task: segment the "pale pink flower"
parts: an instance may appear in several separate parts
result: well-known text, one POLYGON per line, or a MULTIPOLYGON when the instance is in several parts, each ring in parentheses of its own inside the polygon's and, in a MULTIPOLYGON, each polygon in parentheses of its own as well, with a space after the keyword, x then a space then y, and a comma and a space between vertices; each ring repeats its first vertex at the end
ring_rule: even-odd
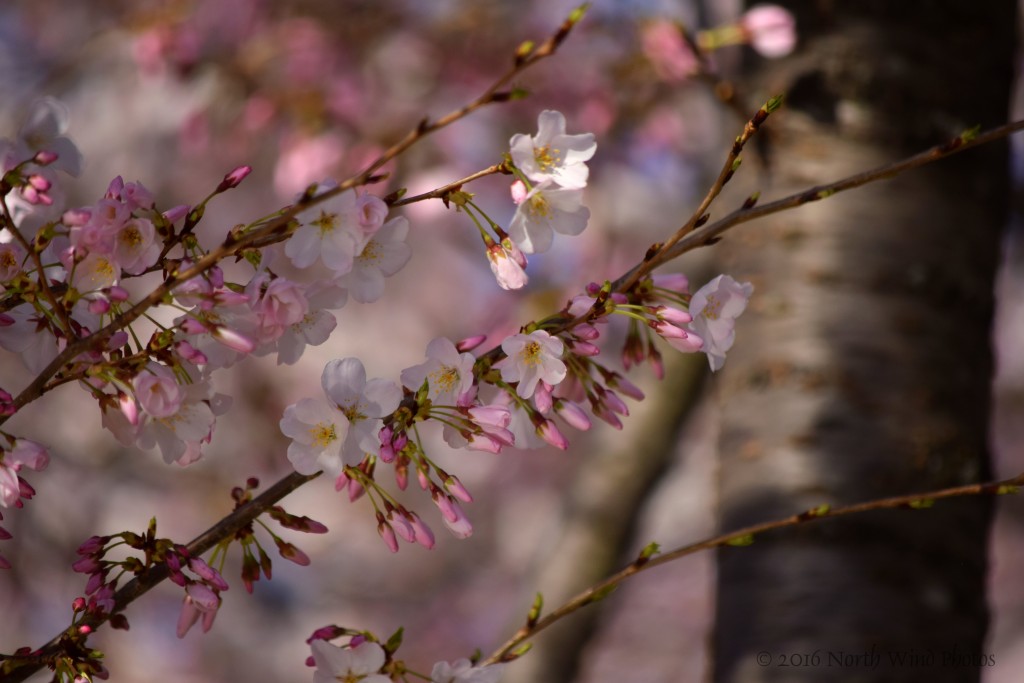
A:
POLYGON ((136 398, 141 406, 150 416, 158 418, 168 417, 178 412, 183 402, 185 393, 171 369, 158 363, 149 363, 146 368, 133 378, 132 383, 136 398))
POLYGON ((543 380, 554 387, 565 378, 567 370, 565 364, 561 359, 564 347, 562 341, 542 330, 537 330, 529 334, 516 334, 505 339, 501 345, 506 357, 493 366, 501 370, 502 379, 506 382, 519 382, 517 389, 518 395, 524 398, 532 397, 538 381, 543 380))
POLYGON ((67 270, 71 273, 70 281, 73 287, 83 294, 93 292, 113 286, 119 281, 121 274, 120 264, 110 256, 99 252, 91 252, 77 262, 73 248, 69 248, 62 253, 62 262, 67 270))
POLYGON ((518 207, 509 225, 509 233, 513 241, 527 254, 545 252, 552 246, 554 232, 566 235, 578 235, 585 229, 590 216, 589 210, 582 205, 582 190, 562 188, 551 181, 546 181, 533 187, 524 200, 518 207))
POLYGON ((270 275, 265 271, 256 275, 245 288, 250 301, 250 306, 257 316, 259 342, 264 343, 273 342, 279 338, 287 328, 294 324, 301 322, 309 311, 309 303, 305 295, 305 286, 282 277, 270 280, 270 275))
POLYGON ((533 137, 523 134, 516 134, 510 139, 511 155, 514 163, 530 180, 539 183, 551 181, 564 188, 578 189, 587 186, 588 170, 585 162, 593 156, 597 147, 593 134, 566 135, 566 118, 558 111, 544 110, 538 116, 538 133, 533 137))
POLYGON ((298 473, 308 475, 321 470, 336 478, 344 469, 345 463, 342 459, 342 447, 348 435, 349 427, 349 419, 337 408, 329 405, 324 401, 312 399, 305 399, 287 407, 279 424, 282 432, 292 440, 287 452, 289 460, 298 473))
POLYGON ((443 336, 431 340, 426 350, 427 362, 402 370, 401 377, 402 384, 414 392, 418 391, 426 380, 428 387, 428 397, 432 402, 447 405, 454 405, 460 397, 473 387, 474 380, 473 367, 476 359, 469 353, 459 353, 453 342, 443 336))
POLYGON ((504 664, 496 664, 485 666, 473 666, 469 659, 463 658, 450 663, 443 661, 436 662, 431 673, 431 683, 497 683, 503 672, 504 664))
POLYGON ((302 223, 285 244, 285 252, 297 268, 307 268, 319 259, 337 276, 345 275, 352 270, 354 260, 363 245, 362 232, 358 225, 355 191, 348 190, 300 213, 296 218, 302 223))
POLYGON ((310 644, 317 670, 314 674, 314 683, 356 682, 361 683, 392 683, 390 677, 379 673, 386 661, 385 652, 379 644, 369 641, 364 641, 354 647, 343 648, 319 639, 310 644))
POLYGON ((515 243, 507 236, 498 243, 489 240, 486 251, 490 267, 499 285, 506 290, 513 290, 520 289, 528 283, 528 277, 525 271, 527 260, 525 256, 515 243))
POLYGON ((361 303, 370 303, 376 301, 383 294, 385 278, 395 274, 404 267, 411 257, 411 249, 405 242, 409 227, 408 221, 403 217, 397 217, 385 223, 365 245, 354 261, 350 273, 339 280, 339 284, 347 288, 352 298, 361 303))
POLYGON ((43 445, 28 439, 18 438, 14 443, 12 450, 4 456, 3 462, 17 470, 23 467, 37 471, 42 471, 48 466, 50 458, 48 451, 43 445))
POLYGON ((156 233, 152 222, 144 218, 131 218, 123 223, 114 235, 113 257, 121 266, 124 271, 137 276, 156 263, 162 248, 161 243, 156 240, 156 233))
POLYGON ((723 366, 726 353, 734 343, 735 335, 735 320, 745 309, 753 290, 753 285, 749 283, 740 283, 727 275, 720 275, 695 292, 690 303, 690 312, 694 319, 688 326, 704 341, 700 349, 707 354, 711 370, 716 371, 723 366))
POLYGON ((366 380, 365 368, 356 357, 330 361, 325 367, 322 376, 322 387, 329 400, 349 419, 349 431, 343 443, 341 455, 345 465, 357 465, 367 454, 375 456, 379 454, 380 446, 379 433, 383 425, 383 417, 392 413, 398 408, 402 395, 400 387, 393 382, 383 379, 366 380))
POLYGON ((15 469, 9 466, 4 462, 0 460, 0 507, 9 507, 17 503, 21 495, 20 488, 19 478, 15 469))
POLYGON ((202 629, 204 633, 209 631, 212 626, 221 601, 219 595, 206 585, 199 583, 190 583, 186 589, 186 594, 179 617, 176 630, 178 638, 183 638, 195 623, 202 617, 202 629))
POLYGON ((359 245, 362 249, 380 229, 384 225, 389 209, 386 203, 380 198, 374 195, 365 194, 358 197, 355 204, 356 224, 358 227, 359 245))
POLYGON ((81 172, 82 162, 82 155, 72 141, 63 134, 67 132, 70 116, 67 106, 55 98, 47 97, 35 101, 27 119, 20 128, 17 141, 20 147, 26 151, 22 159, 31 158, 35 152, 43 151, 55 153, 58 157, 48 166, 55 170, 61 170, 75 177, 81 172))
POLYGON ((782 57, 792 52, 796 45, 796 22, 794 16, 787 10, 779 5, 769 4, 761 4, 751 8, 740 18, 740 24, 747 34, 752 47, 763 56, 770 58, 782 57))
POLYGON ((17 242, 0 242, 0 283, 10 282, 16 275, 22 271, 22 264, 26 255, 24 250, 17 242))
POLYGON ((679 26, 669 20, 656 20, 644 24, 641 30, 641 40, 643 52, 661 79, 668 81, 682 81, 696 74, 700 68, 698 59, 683 37, 679 26))

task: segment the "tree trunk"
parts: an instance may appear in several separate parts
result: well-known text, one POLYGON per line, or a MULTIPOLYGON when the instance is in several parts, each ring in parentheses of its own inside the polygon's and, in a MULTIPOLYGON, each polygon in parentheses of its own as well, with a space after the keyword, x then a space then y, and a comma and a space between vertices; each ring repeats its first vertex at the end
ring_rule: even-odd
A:
MULTIPOLYGON (((1007 198, 1007 147, 994 144, 878 185, 832 197, 738 231, 726 239, 732 243, 725 271, 757 287, 719 381, 722 406, 720 513, 724 531, 828 503, 836 505, 978 481, 989 477, 987 445, 994 275, 1007 198)), ((981 498, 937 503, 933 509, 877 512, 765 534, 748 547, 724 549, 718 556, 717 616, 712 657, 714 681, 977 681, 984 663, 986 544, 992 501, 981 498)), ((771 182, 765 200, 878 165, 976 126, 1005 121, 1012 76, 1015 1, 991 0, 984 3, 869 0, 846 2, 783 2, 797 15, 802 48, 749 80, 746 90, 760 97, 786 90, 788 107, 770 122, 771 182)))

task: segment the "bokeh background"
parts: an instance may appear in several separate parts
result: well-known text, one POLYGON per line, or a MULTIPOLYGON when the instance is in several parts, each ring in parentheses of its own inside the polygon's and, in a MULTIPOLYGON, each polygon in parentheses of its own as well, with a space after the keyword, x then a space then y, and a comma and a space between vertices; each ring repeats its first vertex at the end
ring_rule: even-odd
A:
MULTIPOLYGON (((534 131, 539 110, 558 109, 567 116, 570 132, 593 131, 599 142, 586 199, 592 215, 588 231, 531 260, 529 288, 511 295, 496 286, 471 221, 433 201, 407 207, 414 256, 376 305, 347 304, 333 338, 290 368, 254 358, 218 378, 217 389, 235 398, 201 461, 185 469, 164 464, 157 453, 126 450, 99 427, 99 411, 70 385, 32 406, 7 426, 16 433, 50 444, 54 458, 48 470, 29 478, 39 495, 23 510, 5 514, 4 525, 16 535, 2 550, 16 565, 0 575, 0 651, 40 645, 65 626, 84 579, 68 570, 78 544, 92 534, 143 529, 154 515, 162 534, 185 542, 230 510, 229 489, 252 475, 269 484, 290 470, 277 424, 285 405, 319 392, 319 374, 327 359, 356 355, 373 376, 396 378, 402 368, 418 363, 430 338, 486 334, 495 342, 524 322, 557 309, 588 281, 616 277, 689 214, 742 121, 709 84, 688 76, 663 37, 667 20, 712 27, 739 16, 737 1, 598 1, 559 52, 518 79, 531 97, 485 109, 425 141, 386 169, 393 174, 373 191, 421 193, 499 161, 512 133, 534 131)), ((209 245, 231 227, 279 208, 310 182, 353 174, 424 115, 439 116, 471 99, 507 68, 520 41, 544 39, 572 9, 572 2, 229 0, 219 2, 7 0, 0 7, 0 132, 11 136, 33 100, 42 95, 58 96, 71 109, 71 136, 85 155, 85 172, 66 186, 69 207, 95 202, 115 175, 145 183, 163 208, 200 199, 236 164, 253 165, 252 177, 211 204, 199 234, 209 245)), ((716 412, 702 360, 671 359, 668 382, 656 384, 648 367, 631 375, 650 394, 618 434, 603 424, 574 438, 570 452, 452 453, 436 438, 430 454, 462 479, 478 499, 467 509, 477 533, 462 542, 447 535, 426 498, 405 497, 439 532, 435 550, 406 546, 393 556, 379 539, 366 501, 350 504, 326 482, 315 482, 284 500, 285 509, 323 521, 332 531, 323 537, 284 533, 314 559, 309 569, 276 560, 273 581, 259 581, 252 597, 233 584, 211 633, 174 637, 182 590, 162 585, 128 610, 131 632, 100 631, 94 639, 118 682, 164 677, 186 682, 307 680, 305 637, 327 622, 372 630, 382 636, 405 626, 404 659, 425 672, 434 661, 490 651, 516 629, 537 589, 554 605, 591 571, 601 577, 653 539, 670 548, 713 532, 716 412)), ((713 555, 705 553, 656 570, 617 591, 591 620, 580 614, 566 628, 585 635, 579 682, 700 680, 707 668, 707 631, 713 612, 713 555)), ((1007 229, 994 338, 998 356, 992 436, 996 470, 1006 476, 1021 469, 1024 390, 1024 253, 1015 221, 1007 229)), ((1021 501, 1001 499, 992 539, 990 601, 994 616, 987 650, 999 658, 983 680, 1010 683, 1024 666, 1021 501)), ((490 177, 470 188, 499 224, 513 215, 505 177, 490 177)), ((697 285, 713 274, 710 254, 696 252, 678 263, 697 285)), ((740 46, 716 52, 716 69, 726 75, 757 55, 740 46)), ((0 360, 0 384, 12 392, 28 381, 16 358, 0 360)), ((225 574, 238 573, 234 556, 225 574)))

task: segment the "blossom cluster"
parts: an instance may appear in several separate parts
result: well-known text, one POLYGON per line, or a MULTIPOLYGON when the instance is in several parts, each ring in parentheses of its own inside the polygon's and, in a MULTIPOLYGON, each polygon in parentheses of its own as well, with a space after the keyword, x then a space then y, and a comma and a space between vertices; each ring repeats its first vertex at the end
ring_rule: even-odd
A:
MULTIPOLYGON (((393 679, 390 674, 401 662, 389 661, 393 652, 391 648, 386 648, 360 634, 354 636, 343 646, 337 646, 326 640, 336 629, 328 627, 319 630, 309 641, 312 653, 310 664, 315 666, 314 683, 333 683, 337 681, 360 681, 364 683, 390 683, 393 679)), ((503 672, 504 664, 478 666, 464 658, 453 662, 439 661, 433 666, 429 679, 420 673, 419 677, 432 683, 497 683, 503 672)))
MULTIPOLYGON (((54 100, 43 100, 15 141, 0 142, 4 177, 0 186, 0 347, 18 355, 29 370, 37 374, 71 346, 76 351, 47 390, 74 381, 100 405, 102 423, 123 445, 159 450, 165 462, 185 466, 198 460, 232 399, 213 390, 212 376, 249 356, 277 355, 278 364, 296 364, 307 347, 325 343, 338 324, 334 313, 350 299, 368 304, 383 296, 385 282, 410 260, 407 219, 393 216, 385 199, 327 182, 311 187, 276 215, 233 229, 221 245, 203 245, 195 232, 211 199, 241 184, 251 171, 246 165, 231 171, 199 204, 162 209, 143 183, 114 178, 101 198, 89 206, 67 209, 61 203, 58 171, 77 173, 82 159, 66 133, 66 111, 54 100), (229 246, 254 234, 270 240, 243 255, 252 272, 231 276, 217 263, 229 246), (160 304, 175 308, 178 316, 167 322, 140 316, 160 304), (157 288, 146 298, 132 293, 151 273, 157 288)), ((654 275, 621 292, 594 282, 554 316, 528 325, 475 356, 485 340, 481 334, 456 342, 440 336, 429 343, 424 361, 401 371, 400 382, 369 377, 359 358, 334 359, 322 370, 321 394, 286 407, 279 428, 291 440, 286 456, 298 474, 326 473, 351 500, 366 496, 374 507, 379 535, 393 552, 402 541, 432 548, 436 538, 429 524, 379 483, 379 474, 388 468, 402 491, 413 481, 432 500, 449 532, 462 539, 474 532, 463 506, 474 499, 456 475, 441 468, 428 454, 419 430, 431 423, 450 447, 498 454, 508 448, 569 447, 563 429, 590 430, 593 416, 618 429, 630 411, 624 399, 643 400, 643 391, 602 360, 603 328, 614 313, 630 319, 630 330, 620 356, 626 369, 646 359, 661 373, 657 336, 681 352, 705 352, 712 370, 719 370, 734 339, 734 325, 753 289, 723 274, 691 295, 684 275, 654 275)), ((536 135, 513 135, 504 167, 516 177, 511 190, 516 209, 506 232, 460 190, 444 197, 477 221, 496 280, 506 290, 526 285, 526 255, 547 252, 557 235, 579 235, 590 217, 582 202, 596 145, 593 134, 568 134, 562 113, 542 111, 536 135)), ((216 570, 181 547, 125 532, 114 539, 166 564, 172 580, 186 591, 177 631, 181 637, 196 623, 209 630, 228 584, 216 570)), ((114 608, 115 570, 138 572, 139 562, 107 560, 111 537, 96 537, 83 544, 73 568, 89 577, 75 614, 110 615, 114 608)), ((355 639, 341 649, 317 638, 311 643, 319 681, 345 677, 383 680, 388 655, 376 642, 355 639)), ((9 444, 0 451, 0 507, 20 506, 33 492, 18 472, 44 469, 49 458, 44 446, 0 432, 9 444)), ((436 665, 430 679, 437 683, 496 681, 499 669, 461 661, 436 665)), ((234 538, 243 548, 242 578, 248 590, 261 574, 270 577, 270 561, 250 533, 234 538)), ((301 551, 274 535, 280 554, 301 565, 310 561, 301 551)), ((315 524, 272 511, 270 515, 308 533, 326 531, 315 524)), ((0 413, 13 414, 18 401, 0 388, 0 413)), ((251 487, 235 493, 236 503, 248 502, 251 487)))

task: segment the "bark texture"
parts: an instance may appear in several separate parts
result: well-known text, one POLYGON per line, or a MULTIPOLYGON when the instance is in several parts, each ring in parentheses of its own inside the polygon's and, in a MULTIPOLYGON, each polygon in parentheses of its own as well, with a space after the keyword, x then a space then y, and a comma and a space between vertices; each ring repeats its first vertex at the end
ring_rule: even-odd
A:
MULTIPOLYGON (((721 527, 727 530, 827 503, 838 504, 982 480, 989 475, 987 443, 994 275, 1007 198, 1007 147, 989 146, 893 180, 806 206, 731 234, 726 271, 756 284, 755 299, 719 380, 722 405, 720 492, 721 527)), ((797 681, 977 681, 984 658, 986 549, 991 500, 944 502, 929 510, 880 512, 764 535, 751 546, 719 553, 717 620, 713 640, 713 679, 720 682, 797 681)), ((1015 2, 1003 0, 982 3, 906 1, 827 2, 784 2, 798 17, 802 44, 796 54, 752 75, 745 89, 760 99, 780 91, 788 92, 787 111, 771 121, 771 183, 767 200, 898 158, 976 125, 989 126, 1005 121, 1011 84, 1015 2)))

